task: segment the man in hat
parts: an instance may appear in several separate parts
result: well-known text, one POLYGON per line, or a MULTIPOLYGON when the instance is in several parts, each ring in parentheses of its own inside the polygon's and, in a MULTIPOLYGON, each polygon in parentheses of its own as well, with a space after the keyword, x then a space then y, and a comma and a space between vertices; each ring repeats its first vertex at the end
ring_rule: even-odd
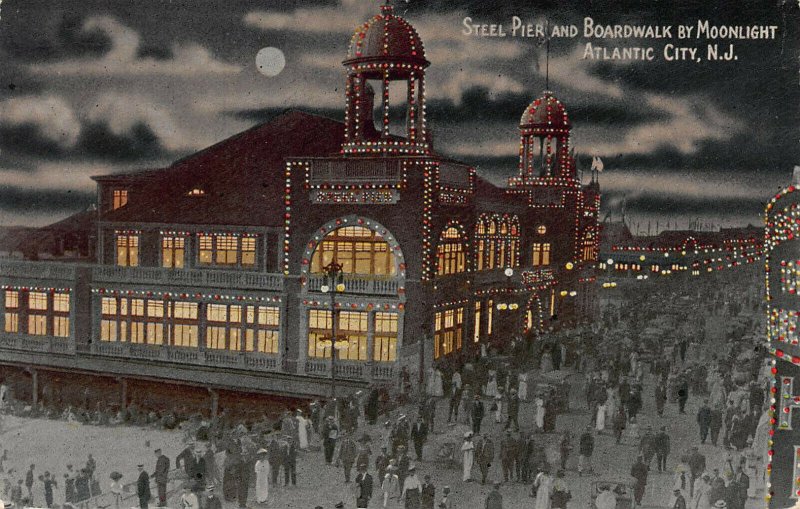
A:
POLYGON ((479 394, 474 394, 474 401, 472 405, 471 413, 472 421, 472 430, 475 435, 480 434, 481 424, 483 418, 485 414, 485 408, 483 403, 480 398, 479 394))
POLYGON ((476 440, 475 445, 475 458, 481 472, 481 484, 485 484, 490 466, 494 459, 494 445, 492 440, 488 434, 484 434, 481 440, 476 440))
POLYGON ((443 491, 443 496, 438 506, 438 509, 452 509, 453 506, 450 497, 450 491, 451 491, 449 486, 444 486, 443 491))
POLYGON ((670 438, 666 431, 666 426, 661 426, 660 432, 655 435, 654 445, 659 472, 666 472, 667 468, 666 465, 671 446, 670 442, 670 438))
MULTIPOLYGON (((640 506, 644 495, 648 476, 648 468, 643 459, 641 453, 632 467, 630 474, 636 481, 634 488, 634 498, 637 506, 640 506)), ((685 509, 685 501, 683 509, 685 509)))
POLYGON ((367 471, 367 463, 359 463, 357 467, 358 473, 355 479, 355 483, 357 487, 356 500, 357 509, 366 509, 373 494, 373 478, 367 471))
POLYGON ((214 484, 209 484, 206 488, 206 496, 203 505, 203 509, 222 509, 222 501, 218 498, 214 492, 215 488, 214 484))
POLYGON ((495 482, 492 489, 487 496, 485 503, 485 509, 503 509, 503 498, 499 491, 500 489, 501 483, 495 482))
POLYGON ((519 430, 518 418, 519 406, 519 400, 516 389, 511 389, 508 400, 507 410, 508 418, 504 429, 509 429, 513 422, 515 431, 519 430))
POLYGON ((385 478, 386 469, 389 464, 389 460, 387 448, 386 446, 381 446, 381 451, 376 458, 375 463, 375 467, 377 472, 378 478, 378 482, 382 483, 384 476, 385 478))
POLYGON ((149 501, 151 497, 149 475, 144 469, 144 464, 140 464, 137 466, 139 473, 137 481, 137 494, 139 501, 139 505, 140 509, 147 509, 149 501))
POLYGON ((47 508, 52 507, 53 503, 53 486, 57 487, 55 476, 51 477, 50 471, 45 471, 43 476, 40 476, 39 479, 44 484, 45 500, 47 508))
POLYGON ((339 435, 339 429, 335 422, 334 416, 327 416, 325 422, 322 427, 322 433, 324 454, 325 460, 327 464, 332 464, 334 451, 339 435))
POLYGON ((511 431, 507 430, 501 444, 501 459, 504 482, 509 482, 509 480, 513 480, 513 468, 517 450, 517 446, 516 442, 512 436, 511 431))
POLYGON ((297 448, 295 442, 292 437, 287 435, 285 438, 285 444, 283 457, 284 479, 284 486, 288 486, 290 482, 294 486, 296 486, 297 477, 296 472, 297 448))
POLYGON ((411 429, 410 436, 415 448, 416 460, 419 461, 422 459, 423 448, 428 436, 428 427, 421 413, 411 429))
POLYGON ((424 480, 421 491, 421 505, 422 509, 434 509, 436 487, 431 481, 430 475, 425 475, 424 480))
POLYGON ((406 447, 401 444, 398 448, 397 468, 398 468, 397 472, 400 487, 402 488, 410 466, 410 459, 407 453, 406 447))
POLYGON ((409 466, 408 474, 404 482, 401 497, 405 502, 405 509, 420 509, 421 505, 421 492, 422 486, 416 474, 416 468, 413 464, 409 466))
POLYGON ((194 442, 189 442, 182 452, 176 457, 176 463, 175 461, 176 468, 181 468, 182 465, 185 472, 190 479, 192 478, 192 474, 195 469, 195 456, 194 452, 195 446, 194 442))
POLYGON ((349 483, 352 467, 355 461, 357 454, 357 447, 351 435, 346 435, 342 441, 339 456, 343 466, 344 471, 345 483, 349 483))
POLYGON ((167 502, 167 490, 168 476, 170 463, 168 457, 163 454, 161 449, 159 448, 154 451, 155 456, 157 457, 155 470, 153 474, 157 488, 158 500, 158 507, 165 507, 167 502))
POLYGON ((267 456, 270 467, 270 484, 274 486, 278 486, 278 477, 281 467, 285 462, 286 449, 284 440, 280 439, 277 435, 273 435, 267 446, 267 456))

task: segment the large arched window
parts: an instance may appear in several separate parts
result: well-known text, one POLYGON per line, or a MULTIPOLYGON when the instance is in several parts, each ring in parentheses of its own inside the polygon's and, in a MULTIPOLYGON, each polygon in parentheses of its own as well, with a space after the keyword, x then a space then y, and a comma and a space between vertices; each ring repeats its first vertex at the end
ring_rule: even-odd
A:
POLYGON ((507 267, 515 267, 519 265, 520 228, 518 219, 516 215, 482 214, 478 219, 475 230, 476 264, 477 270, 486 270, 507 267))
POLYGON ((389 276, 396 273, 395 262, 391 247, 380 234, 368 228, 357 226, 344 226, 331 231, 320 241, 311 258, 310 272, 315 273, 322 273, 325 266, 334 261, 342 265, 343 272, 349 274, 389 276))
POLYGON ((461 232, 456 226, 449 226, 442 232, 437 249, 437 257, 438 261, 437 272, 438 275, 444 275, 460 273, 466 271, 465 256, 465 247, 461 232))

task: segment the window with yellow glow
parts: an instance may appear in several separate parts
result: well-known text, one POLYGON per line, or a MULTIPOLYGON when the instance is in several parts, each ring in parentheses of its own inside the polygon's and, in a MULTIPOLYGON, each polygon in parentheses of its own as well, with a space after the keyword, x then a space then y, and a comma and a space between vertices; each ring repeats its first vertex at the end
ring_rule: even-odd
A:
POLYGON ((19 333, 19 292, 15 290, 6 290, 4 296, 4 331, 10 333, 19 333))
POLYGON ((212 349, 219 349, 235 351, 241 351, 241 342, 242 314, 240 305, 212 304, 208 304, 207 308, 206 347, 212 349))
POLYGON ((315 309, 308 310, 308 356, 311 358, 326 358, 330 357, 331 347, 330 341, 331 335, 332 320, 330 311, 315 309))
POLYGON ((434 359, 443 356, 462 349, 463 329, 463 323, 464 307, 459 308, 449 309, 441 311, 435 313, 434 342, 434 359))
POLYGON ((139 265, 139 236, 136 234, 129 234, 117 233, 116 238, 116 261, 118 266, 127 266, 134 267, 139 265))
POLYGON ((273 306, 247 306, 246 313, 245 346, 246 351, 275 354, 279 352, 280 324, 280 308, 273 306))
POLYGON ((547 227, 544 225, 539 225, 536 230, 538 234, 542 235, 546 233, 547 231, 547 227))
POLYGON ((593 261, 597 259, 594 238, 592 232, 587 232, 583 239, 583 244, 582 257, 583 261, 593 261))
POLYGON ((396 356, 398 329, 398 317, 397 313, 376 312, 375 315, 375 321, 373 345, 374 354, 372 360, 382 362, 392 362, 396 361, 396 356))
POLYGON ((437 275, 446 275, 464 272, 466 270, 465 263, 465 248, 460 231, 455 227, 449 227, 441 234, 437 250, 438 264, 437 275))
POLYGON ((231 266, 254 267, 256 263, 257 242, 255 237, 220 234, 198 234, 198 264, 203 265, 209 265, 226 267, 231 266))
POLYGON ((162 265, 163 267, 174 268, 184 268, 185 264, 185 238, 181 236, 162 236, 161 243, 162 265))
POLYGON ((28 299, 28 334, 33 335, 48 335, 47 325, 48 297, 47 293, 43 292, 29 292, 28 299))
POLYGON ((493 316, 494 304, 492 298, 487 303, 487 335, 492 335, 493 331, 493 316))
POLYGON ((112 195, 113 193, 112 206, 112 211, 120 208, 127 204, 128 200, 128 191, 123 189, 114 189, 112 195))
POLYGON ((334 261, 342 265, 343 272, 347 274, 373 275, 384 276, 394 275, 396 271, 394 258, 391 248, 381 235, 367 228, 358 226, 349 226, 335 229, 327 234, 317 246, 312 256, 310 269, 312 273, 322 273, 325 266, 334 261))
POLYGON ((515 215, 481 214, 476 224, 475 234, 476 252, 475 257, 477 270, 489 270, 498 268, 513 267, 519 266, 519 249, 521 233, 519 225, 519 218, 515 215))
POLYGON ((532 266, 545 266, 550 265, 551 253, 551 243, 532 243, 532 266))
POLYGON ((481 302, 474 302, 474 317, 473 338, 473 342, 477 344, 480 340, 481 324, 481 302))
MULTIPOLYGON (((364 361, 368 359, 367 350, 368 312, 339 311, 337 315, 337 337, 336 341, 337 359, 354 360, 364 361)), ((331 349, 330 339, 331 335, 331 320, 329 311, 311 309, 309 313, 308 357, 329 357, 331 349)))
POLYGON ((53 293, 53 336, 60 337, 70 337, 70 295, 65 293, 53 293))

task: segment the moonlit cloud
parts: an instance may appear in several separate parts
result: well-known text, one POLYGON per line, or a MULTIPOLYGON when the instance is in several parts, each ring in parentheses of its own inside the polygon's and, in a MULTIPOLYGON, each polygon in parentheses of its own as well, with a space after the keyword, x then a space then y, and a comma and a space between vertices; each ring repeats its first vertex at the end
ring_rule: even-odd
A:
POLYGON ((172 45, 172 58, 167 59, 143 58, 137 56, 141 45, 140 35, 133 29, 119 22, 116 18, 108 16, 93 16, 86 19, 83 26, 85 32, 100 31, 106 34, 111 41, 111 49, 99 58, 83 58, 36 64, 28 68, 35 74, 43 75, 114 76, 164 75, 179 76, 188 76, 218 74, 234 74, 241 71, 240 67, 216 59, 207 48, 195 43, 176 43, 172 45))
POLYGON ((81 129, 81 125, 71 106, 63 98, 51 95, 44 96, 30 96, 16 97, 0 102, 0 126, 9 127, 34 126, 42 137, 57 144, 62 148, 70 148, 77 142, 81 129))

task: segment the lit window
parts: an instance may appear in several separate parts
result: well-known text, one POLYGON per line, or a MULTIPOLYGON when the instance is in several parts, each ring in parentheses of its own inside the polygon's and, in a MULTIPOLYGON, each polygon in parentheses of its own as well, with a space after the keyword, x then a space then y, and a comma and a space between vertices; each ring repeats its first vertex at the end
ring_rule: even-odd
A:
POLYGON ((492 335, 493 331, 493 316, 494 304, 492 298, 487 303, 487 335, 492 335))
POLYGON ((473 340, 476 344, 480 341, 481 323, 481 302, 474 302, 474 319, 473 336, 473 340))
POLYGON ((215 237, 216 249, 216 255, 215 259, 217 265, 237 265, 238 243, 238 239, 233 236, 220 235, 215 237))
POLYGON ((139 265, 139 236, 134 234, 122 234, 118 233, 116 239, 116 258, 118 266, 127 266, 134 267, 139 265))
POLYGON ((449 309, 437 312, 435 314, 434 349, 434 359, 462 349, 463 327, 463 307, 449 309))
POLYGON ((241 305, 208 304, 207 310, 206 347, 213 349, 223 349, 235 351, 241 351, 241 305))
POLYGON ((519 255, 520 233, 519 220, 516 215, 505 215, 501 216, 497 214, 490 215, 482 214, 477 222, 475 231, 476 253, 476 264, 477 270, 487 270, 506 267, 515 267, 519 265, 519 255))
POLYGON ((275 354, 279 352, 280 320, 280 308, 273 306, 247 306, 246 313, 245 350, 250 351, 275 354))
POLYGON ((29 312, 28 319, 28 334, 33 335, 48 335, 47 326, 48 295, 43 292, 30 292, 28 296, 28 308, 29 312))
POLYGON ((255 263, 256 247, 256 239, 252 237, 245 237, 241 239, 242 257, 241 264, 244 266, 254 266, 256 262, 255 263))
POLYGON ((53 335, 57 337, 70 337, 70 320, 69 316, 70 310, 70 295, 66 293, 53 293, 53 335))
POLYGON ((396 361, 397 338, 398 332, 398 317, 397 313, 376 312, 375 315, 375 334, 373 344, 373 360, 381 362, 392 362, 396 361))
POLYGON ((4 302, 5 307, 4 316, 4 331, 11 333, 19 333, 19 292, 14 290, 6 290, 4 296, 5 297, 4 302))
POLYGON ((550 264, 551 250, 551 243, 533 243, 532 248, 532 266, 545 266, 550 264))
POLYGON ((187 194, 190 196, 201 196, 205 195, 205 191, 201 188, 192 188, 187 194))
POLYGON ((211 264, 213 259, 213 237, 209 235, 200 234, 198 237, 199 241, 199 264, 211 264))
POLYGON ((465 250, 461 235, 458 229, 454 227, 448 227, 442 234, 437 248, 438 266, 437 275, 445 275, 465 272, 465 250))
POLYGON ((587 232, 583 239, 583 253, 582 259, 585 261, 593 261, 597 259, 594 238, 592 232, 587 232))
POLYGON ((350 274, 377 275, 394 275, 396 270, 394 257, 391 248, 381 235, 367 228, 361 227, 342 227, 328 233, 322 241, 318 243, 311 260, 311 273, 322 273, 325 266, 334 261, 342 265, 343 272, 350 274))
POLYGON ((167 236, 163 236, 161 240, 162 254, 162 266, 172 268, 184 268, 185 262, 185 237, 167 236))
POLYGON ((213 234, 198 234, 198 264, 203 265, 254 267, 256 263, 256 249, 257 245, 255 237, 240 237, 235 235, 213 234))
POLYGON ((128 201, 128 191, 123 189, 114 189, 113 192, 112 210, 118 209, 126 205, 128 201))

